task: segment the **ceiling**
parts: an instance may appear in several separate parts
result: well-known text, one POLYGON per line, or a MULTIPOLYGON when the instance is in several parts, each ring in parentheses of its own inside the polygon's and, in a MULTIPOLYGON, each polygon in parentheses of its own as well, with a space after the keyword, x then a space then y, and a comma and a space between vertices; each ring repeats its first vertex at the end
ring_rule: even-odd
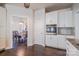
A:
POLYGON ((66 6, 72 5, 69 3, 31 3, 30 6, 30 8, 34 9, 45 8, 53 7, 60 6, 60 7, 63 6, 65 7, 66 6))
MULTIPOLYGON (((46 8, 46 10, 47 12, 58 9, 69 7, 73 4, 71 3, 30 3, 30 7, 28 3, 25 3, 26 7, 28 4, 29 8, 35 9, 34 10, 42 8, 46 8)), ((24 3, 7 3, 13 5, 20 7, 24 7, 24 3)))
POLYGON ((56 4, 54 3, 31 3, 30 6, 30 8, 35 9, 45 8, 56 4))
POLYGON ((31 8, 35 10, 38 9, 42 8, 46 8, 46 12, 50 12, 51 11, 60 9, 67 8, 72 6, 72 3, 31 3, 29 8, 31 8))

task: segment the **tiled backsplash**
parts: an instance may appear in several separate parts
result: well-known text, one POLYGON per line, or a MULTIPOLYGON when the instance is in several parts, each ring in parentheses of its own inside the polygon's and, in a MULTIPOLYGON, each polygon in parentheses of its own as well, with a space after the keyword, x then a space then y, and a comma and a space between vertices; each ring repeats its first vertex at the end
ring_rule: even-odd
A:
POLYGON ((74 32, 74 28, 72 27, 58 27, 58 35, 74 35, 75 33, 74 32))

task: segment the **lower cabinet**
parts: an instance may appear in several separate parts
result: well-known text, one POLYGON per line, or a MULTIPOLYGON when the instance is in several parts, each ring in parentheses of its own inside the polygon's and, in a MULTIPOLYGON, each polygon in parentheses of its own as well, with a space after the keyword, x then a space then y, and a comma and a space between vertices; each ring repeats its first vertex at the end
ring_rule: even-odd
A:
POLYGON ((66 41, 66 55, 69 56, 79 56, 79 50, 78 50, 68 41, 66 41))
POLYGON ((46 46, 53 47, 55 48, 66 49, 66 41, 65 36, 59 35, 46 35, 46 46))
POLYGON ((46 35, 46 46, 57 48, 57 36, 55 35, 46 35))
POLYGON ((57 40, 57 35, 51 35, 50 39, 51 41, 51 46, 57 48, 57 45, 58 41, 57 43, 58 38, 57 40))
POLYGON ((58 48, 62 49, 66 49, 66 37, 62 35, 58 35, 57 37, 58 39, 57 40, 58 44, 58 48))
POLYGON ((50 46, 50 42, 49 44, 50 40, 50 35, 46 35, 45 44, 46 46, 50 46))

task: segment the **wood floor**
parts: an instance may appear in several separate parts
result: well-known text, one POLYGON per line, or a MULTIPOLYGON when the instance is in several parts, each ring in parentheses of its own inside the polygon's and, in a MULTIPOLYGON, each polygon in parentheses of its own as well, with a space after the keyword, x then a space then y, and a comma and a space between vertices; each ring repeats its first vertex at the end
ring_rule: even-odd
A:
POLYGON ((17 48, 13 49, 9 49, 4 51, 0 53, 0 56, 66 56, 66 51, 58 49, 46 47, 44 47, 40 45, 35 45, 28 47, 25 46, 27 45, 23 45, 19 46, 17 48))

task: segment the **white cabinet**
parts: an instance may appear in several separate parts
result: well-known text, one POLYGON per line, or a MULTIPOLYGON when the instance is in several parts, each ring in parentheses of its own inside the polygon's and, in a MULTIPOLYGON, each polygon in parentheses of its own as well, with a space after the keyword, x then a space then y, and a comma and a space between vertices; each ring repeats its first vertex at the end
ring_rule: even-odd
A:
POLYGON ((74 4, 73 7, 73 12, 75 23, 75 34, 76 42, 79 43, 79 4, 74 4))
POLYGON ((55 35, 46 35, 46 46, 57 48, 57 36, 55 35))
POLYGON ((45 9, 39 9, 41 10, 36 10, 35 13, 35 18, 34 22, 35 20, 34 25, 34 32, 35 30, 34 35, 34 44, 37 44, 45 46, 44 40, 45 38, 44 30, 45 32, 44 28, 45 30, 45 24, 44 26, 45 22, 45 9))
POLYGON ((79 50, 75 47, 67 40, 66 43, 66 51, 67 51, 66 55, 69 56, 79 56, 79 50))
POLYGON ((57 36, 55 35, 50 35, 50 45, 53 47, 57 48, 57 36))
POLYGON ((64 10, 59 10, 58 15, 58 27, 73 27, 75 25, 73 24, 74 20, 72 18, 72 10, 70 9, 62 9, 64 10))
POLYGON ((74 20, 75 18, 75 36, 77 40, 76 40, 79 44, 79 12, 78 14, 79 11, 75 12, 74 16, 75 16, 74 20))
POLYGON ((69 9, 66 13, 65 20, 65 27, 74 27, 74 20, 72 16, 73 16, 72 13, 71 9, 70 11, 69 9))
POLYGON ((50 46, 50 35, 46 35, 45 45, 48 46, 50 46))
POLYGON ((0 7, 0 49, 7 47, 6 46, 6 9, 2 7, 0 7))
POLYGON ((46 24, 57 24, 57 14, 58 16, 57 11, 53 11, 53 12, 46 13, 46 24))
POLYGON ((61 11, 59 11, 58 16, 58 25, 57 23, 58 27, 65 27, 65 12, 61 11))
POLYGON ((46 24, 57 24, 59 28, 60 27, 74 27, 74 22, 71 8, 66 8, 68 9, 64 9, 60 10, 47 13, 46 14, 46 24))
POLYGON ((64 35, 59 35, 57 36, 58 40, 57 38, 58 46, 57 47, 61 49, 66 49, 66 39, 64 35))
POLYGON ((57 48, 62 49, 66 49, 66 40, 65 36, 61 35, 46 35, 46 46, 57 48))

